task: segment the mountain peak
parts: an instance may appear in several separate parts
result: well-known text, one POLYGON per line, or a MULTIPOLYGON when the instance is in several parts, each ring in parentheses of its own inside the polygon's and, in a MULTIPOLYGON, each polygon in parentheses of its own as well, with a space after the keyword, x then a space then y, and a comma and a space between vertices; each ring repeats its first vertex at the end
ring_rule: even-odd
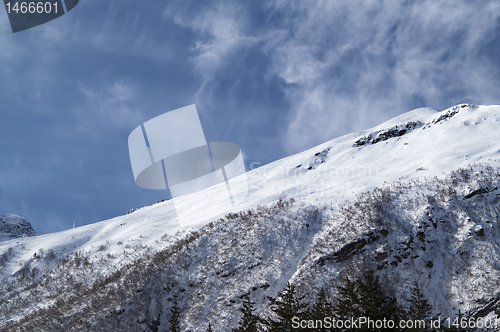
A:
POLYGON ((3 241, 21 237, 30 236, 37 236, 30 223, 23 218, 17 215, 13 214, 0 214, 0 241, 3 241))

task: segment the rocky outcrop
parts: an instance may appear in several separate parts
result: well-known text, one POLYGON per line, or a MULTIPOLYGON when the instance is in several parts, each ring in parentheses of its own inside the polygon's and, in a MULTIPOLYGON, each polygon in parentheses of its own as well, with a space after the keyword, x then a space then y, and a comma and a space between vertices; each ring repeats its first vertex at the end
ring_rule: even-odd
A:
POLYGON ((13 214, 0 214, 0 241, 3 241, 21 237, 37 236, 32 227, 30 223, 21 217, 17 215, 13 214))
POLYGON ((394 126, 394 127, 374 132, 362 137, 355 142, 353 146, 356 147, 367 145, 375 144, 379 142, 388 140, 389 139, 402 136, 412 131, 417 128, 424 126, 424 123, 417 121, 412 121, 399 125, 394 126))

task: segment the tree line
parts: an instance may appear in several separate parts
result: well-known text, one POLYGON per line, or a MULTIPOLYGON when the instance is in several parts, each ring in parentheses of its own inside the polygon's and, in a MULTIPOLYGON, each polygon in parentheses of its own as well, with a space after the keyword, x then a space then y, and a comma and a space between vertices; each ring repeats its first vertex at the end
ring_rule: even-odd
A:
MULTIPOLYGON (((304 296, 298 296, 296 286, 288 282, 284 289, 274 297, 267 296, 268 305, 271 315, 263 316, 256 314, 255 302, 251 301, 248 294, 242 297, 238 327, 232 329, 232 332, 264 332, 313 331, 317 332, 332 331, 411 331, 415 332, 440 331, 452 332, 457 331, 495 331, 494 327, 481 323, 483 328, 478 328, 478 321, 469 312, 465 314, 459 311, 456 316, 447 320, 443 320, 433 313, 433 308, 416 282, 412 287, 409 298, 399 301, 384 288, 378 277, 373 270, 367 270, 359 277, 351 278, 345 277, 337 288, 337 296, 334 300, 330 298, 322 288, 313 303, 304 302, 304 296), (359 319, 365 317, 363 324, 359 319), (404 326, 399 326, 402 321, 404 326)), ((170 331, 180 331, 179 308, 175 302, 173 309, 170 322, 170 331)), ((208 323, 207 332, 213 331, 212 325, 208 323)))

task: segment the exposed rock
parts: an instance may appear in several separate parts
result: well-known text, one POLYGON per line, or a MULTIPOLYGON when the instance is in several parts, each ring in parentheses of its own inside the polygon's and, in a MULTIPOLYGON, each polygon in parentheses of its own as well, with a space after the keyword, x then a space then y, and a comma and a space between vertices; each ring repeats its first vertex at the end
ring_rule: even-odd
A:
POLYGON ((387 258, 388 256, 388 252, 382 252, 378 253, 375 257, 375 260, 380 261, 381 261, 387 258))
POLYGON ((423 127, 424 123, 417 121, 412 121, 399 125, 394 126, 394 127, 378 131, 371 133, 362 137, 355 142, 353 146, 358 147, 366 145, 375 144, 382 141, 385 141, 391 138, 403 136, 403 135, 408 133, 417 128, 423 127))
POLYGON ((379 231, 380 234, 385 237, 386 236, 389 234, 389 231, 385 229, 383 229, 379 231))
POLYGON ((36 234, 31 225, 31 224, 21 217, 17 215, 13 214, 0 214, 0 241, 3 241, 21 237, 27 237, 36 236, 36 234))
MULTIPOLYGON (((464 199, 469 199, 475 196, 480 195, 486 194, 490 192, 489 188, 480 188, 476 190, 475 190, 464 197, 464 199)), ((494 191, 498 189, 498 187, 496 187, 490 191, 494 191)))
POLYGON ((473 229, 474 233, 478 236, 484 236, 485 234, 484 229, 482 225, 475 225, 473 229))
MULTIPOLYGON (((319 165, 324 163, 327 160, 329 152, 331 149, 331 147, 328 147, 328 148, 322 151, 315 153, 312 157, 309 162, 305 162, 305 164, 309 163, 309 166, 305 169, 309 170, 313 170, 316 169, 319 165)), ((298 168, 302 166, 302 164, 299 165, 295 167, 298 168)))
POLYGON ((459 112, 459 109, 456 107, 454 107, 454 108, 447 112, 443 114, 437 119, 432 122, 435 124, 436 124, 444 120, 445 120, 449 119, 455 115, 459 112))
POLYGON ((376 232, 372 231, 366 234, 361 238, 349 243, 345 245, 337 251, 332 254, 326 255, 318 259, 317 263, 322 266, 325 264, 325 260, 333 260, 336 262, 342 262, 346 260, 350 257, 358 254, 363 247, 380 239, 381 233, 387 232, 387 230, 380 230, 376 232))

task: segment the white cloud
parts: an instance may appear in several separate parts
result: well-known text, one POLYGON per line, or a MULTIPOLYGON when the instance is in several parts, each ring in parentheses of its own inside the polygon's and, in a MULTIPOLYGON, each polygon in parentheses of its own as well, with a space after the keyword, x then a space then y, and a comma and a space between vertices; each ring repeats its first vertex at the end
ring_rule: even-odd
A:
POLYGON ((413 6, 396 1, 322 1, 285 3, 277 0, 273 9, 285 12, 288 17, 290 36, 267 51, 273 59, 273 71, 288 83, 294 83, 287 90, 287 98, 291 101, 293 116, 285 139, 291 152, 296 152, 344 133, 376 124, 383 119, 408 110, 413 97, 418 96, 431 106, 437 107, 443 103, 450 88, 464 90, 464 103, 468 97, 476 101, 491 100, 499 83, 488 71, 489 65, 475 58, 476 47, 492 34, 500 11, 497 3, 490 3, 481 8, 477 4, 453 1, 425 1, 413 6))
POLYGON ((191 59, 195 66, 196 71, 203 77, 205 81, 211 79, 213 74, 225 67, 229 58, 242 47, 249 47, 258 42, 258 39, 247 34, 247 18, 242 6, 238 7, 232 2, 221 1, 209 7, 210 9, 206 11, 197 13, 179 13, 178 7, 173 5, 168 6, 164 13, 167 18, 171 19, 178 25, 189 28, 201 34, 195 46, 194 50, 195 56, 191 59))
POLYGON ((83 106, 80 106, 77 112, 79 120, 78 124, 80 130, 91 130, 95 128, 109 127, 124 128, 134 127, 141 123, 142 113, 140 109, 136 107, 134 102, 138 94, 132 83, 121 80, 110 84, 102 84, 98 87, 92 85, 79 82, 79 89, 82 94, 86 96, 88 103, 83 106))
MULTIPOLYGON (((199 35, 193 62, 203 81, 200 91, 207 90, 202 99, 212 98, 207 87, 215 77, 227 70, 233 70, 240 50, 253 47, 267 56, 269 76, 279 76, 285 83, 286 101, 290 104, 288 132, 282 137, 289 153, 297 152, 342 134, 372 126, 398 114, 419 106, 446 107, 459 102, 500 103, 497 92, 500 83, 489 63, 478 58, 478 48, 484 46, 496 33, 495 29, 500 13, 500 3, 491 1, 482 4, 452 0, 428 0, 414 3, 391 0, 379 1, 346 0, 289 1, 275 0, 264 5, 265 19, 259 22, 252 21, 251 12, 226 1, 216 1, 209 4, 207 10, 194 13, 169 6, 165 13, 178 24, 191 29, 199 35)), ((206 104, 210 100, 199 100, 206 104)))

